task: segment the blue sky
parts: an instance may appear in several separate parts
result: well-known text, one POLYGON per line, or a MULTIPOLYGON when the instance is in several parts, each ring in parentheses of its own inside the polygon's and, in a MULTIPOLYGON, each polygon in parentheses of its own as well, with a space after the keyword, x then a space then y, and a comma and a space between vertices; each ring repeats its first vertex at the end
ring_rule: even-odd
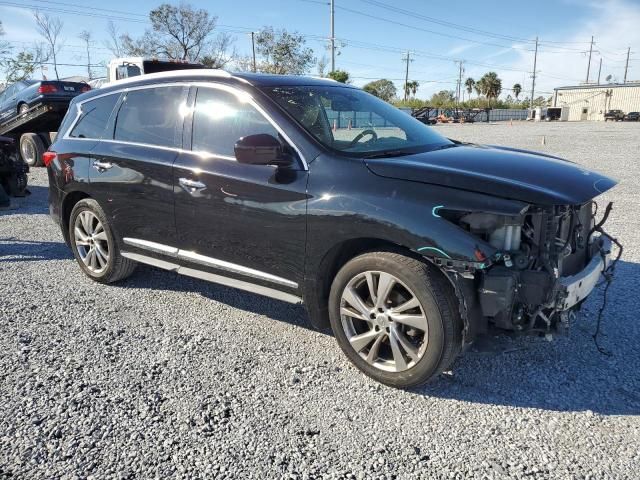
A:
MULTIPOLYGON (((337 68, 349 71, 356 85, 362 85, 371 79, 390 78, 400 87, 404 76, 403 50, 413 51, 409 77, 420 82, 419 97, 426 97, 439 90, 454 90, 458 69, 455 60, 464 60, 465 76, 477 78, 492 69, 502 78, 504 88, 519 82, 527 93, 530 89, 533 58, 533 39, 538 35, 542 43, 538 60, 538 92, 548 94, 557 86, 577 83, 585 80, 589 42, 593 34, 595 41, 590 80, 597 79, 599 60, 603 59, 602 76, 622 80, 627 46, 633 50, 628 79, 640 79, 640 0, 539 0, 535 2, 505 2, 450 1, 336 0, 335 34, 343 45, 336 60, 337 68)), ((65 46, 59 62, 72 64, 86 61, 77 35, 84 29, 93 32, 92 63, 108 60, 112 56, 105 48, 107 17, 111 16, 119 29, 135 36, 144 32, 147 12, 159 4, 160 0, 113 0, 106 2, 95 0, 0 0, 0 15, 6 34, 4 38, 17 49, 39 40, 31 13, 34 8, 58 16, 64 21, 65 46)), ((314 49, 318 58, 329 54, 322 39, 329 35, 329 0, 237 0, 230 2, 193 0, 191 5, 207 9, 218 18, 219 28, 235 36, 234 46, 241 55, 250 53, 250 37, 245 32, 268 25, 309 35, 307 44, 314 49)), ((63 75, 83 74, 86 68, 65 66, 60 68, 63 75)))

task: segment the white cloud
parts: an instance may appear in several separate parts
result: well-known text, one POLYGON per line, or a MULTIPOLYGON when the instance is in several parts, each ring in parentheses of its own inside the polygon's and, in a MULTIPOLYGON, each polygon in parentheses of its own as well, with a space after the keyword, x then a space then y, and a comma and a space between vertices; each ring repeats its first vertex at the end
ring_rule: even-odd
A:
POLYGON ((457 55, 474 47, 474 45, 470 44, 465 44, 457 46, 456 46, 447 51, 447 53, 446 53, 448 56, 457 55))
MULTIPOLYGON (((592 57, 589 81, 597 81, 599 59, 603 57, 602 80, 609 74, 621 82, 623 77, 626 48, 630 46, 632 52, 636 52, 636 58, 640 58, 640 3, 622 0, 606 0, 591 3, 586 5, 591 14, 588 19, 573 25, 567 23, 568 29, 566 33, 550 32, 540 35, 542 43, 546 38, 558 42, 567 42, 561 45, 547 44, 542 46, 538 56, 537 70, 539 74, 536 84, 536 92, 551 92, 554 87, 581 83, 586 80, 588 56, 580 51, 588 51, 589 47, 588 43, 592 34, 596 43, 592 57)), ((531 72, 533 68, 533 53, 519 51, 518 58, 509 66, 515 69, 531 72)), ((505 71, 500 72, 505 87, 509 87, 517 82, 522 82, 522 73, 505 71)), ((628 80, 640 79, 640 62, 630 62, 628 80)), ((523 85, 528 96, 531 80, 527 74, 527 85, 523 85)))

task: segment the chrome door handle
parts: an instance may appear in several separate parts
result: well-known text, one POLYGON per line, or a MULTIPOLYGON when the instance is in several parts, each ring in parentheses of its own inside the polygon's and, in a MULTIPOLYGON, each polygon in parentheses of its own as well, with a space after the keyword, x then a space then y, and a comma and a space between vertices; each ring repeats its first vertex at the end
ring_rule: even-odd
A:
POLYGON ((179 184, 183 187, 187 189, 191 189, 200 190, 206 188, 205 184, 199 181, 186 178, 179 178, 179 184))
POLYGON ((99 171, 103 171, 109 169, 113 167, 113 164, 110 162, 94 161, 92 165, 95 168, 99 171))

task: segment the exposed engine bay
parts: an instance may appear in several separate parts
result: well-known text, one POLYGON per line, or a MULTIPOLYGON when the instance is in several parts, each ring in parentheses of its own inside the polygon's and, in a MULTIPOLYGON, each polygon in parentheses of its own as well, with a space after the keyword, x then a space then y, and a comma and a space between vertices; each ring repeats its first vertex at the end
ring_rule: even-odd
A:
POLYGON ((528 207, 518 215, 510 216, 479 212, 440 212, 443 216, 494 248, 496 252, 473 276, 477 302, 468 306, 471 314, 502 329, 550 333, 568 325, 569 317, 578 309, 609 267, 612 242, 619 244, 601 229, 612 207, 609 203, 600 223, 595 224, 597 205, 593 200, 581 205, 528 207))

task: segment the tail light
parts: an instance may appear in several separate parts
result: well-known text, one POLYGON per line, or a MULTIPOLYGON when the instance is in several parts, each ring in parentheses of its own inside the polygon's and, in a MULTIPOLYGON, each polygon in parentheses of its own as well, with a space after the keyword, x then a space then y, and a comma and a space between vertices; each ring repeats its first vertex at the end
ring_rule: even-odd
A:
POLYGON ((41 84, 38 89, 38 93, 43 94, 56 93, 58 90, 56 86, 51 84, 41 84))
POLYGON ((57 155, 57 153, 52 151, 47 151, 43 153, 42 159, 45 166, 47 167, 56 159, 57 155))
POLYGON ((81 88, 81 93, 83 93, 87 92, 91 90, 91 86, 87 85, 86 85, 81 88))

